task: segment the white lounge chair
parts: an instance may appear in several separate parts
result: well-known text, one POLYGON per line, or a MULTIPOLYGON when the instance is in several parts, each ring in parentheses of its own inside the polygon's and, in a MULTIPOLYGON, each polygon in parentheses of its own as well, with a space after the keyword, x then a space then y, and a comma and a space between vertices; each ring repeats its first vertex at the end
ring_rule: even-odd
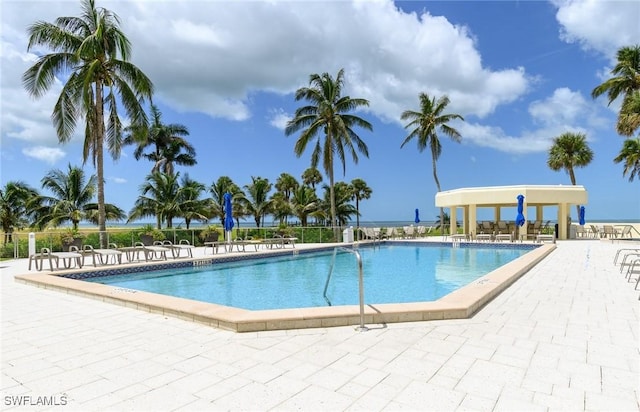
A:
POLYGON ((53 252, 48 248, 42 248, 40 252, 30 256, 29 261, 28 269, 31 270, 32 262, 35 262, 35 268, 40 271, 43 269, 43 263, 48 260, 50 269, 52 272, 54 269, 53 263, 55 262, 55 268, 58 269, 60 268, 59 264, 61 259, 65 269, 69 269, 74 261, 78 268, 82 268, 83 264, 83 255, 79 253, 79 249, 75 246, 70 246, 69 252, 53 252))
POLYGON ((185 250, 185 257, 193 257, 192 250, 194 246, 190 244, 188 240, 184 239, 179 241, 179 244, 174 244, 168 240, 164 240, 161 245, 170 249, 172 253, 173 258, 181 257, 181 252, 185 250))
POLYGON ((113 264, 122 264, 122 256, 123 252, 117 249, 117 246, 113 243, 108 244, 110 247, 106 249, 95 249, 90 245, 84 245, 82 252, 83 258, 83 265, 84 263, 84 257, 89 256, 93 257, 92 258, 94 268, 98 264, 104 265, 109 263, 109 258, 113 258, 112 260, 113 264))

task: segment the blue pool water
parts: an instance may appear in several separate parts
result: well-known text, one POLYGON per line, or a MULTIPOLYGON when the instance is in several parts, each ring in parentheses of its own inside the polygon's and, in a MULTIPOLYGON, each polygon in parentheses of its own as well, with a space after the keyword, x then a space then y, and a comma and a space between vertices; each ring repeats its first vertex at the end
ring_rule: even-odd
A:
MULTIPOLYGON (((323 295, 333 251, 318 252, 215 264, 202 267, 193 267, 93 278, 86 280, 120 287, 151 292, 253 310, 313 307, 329 305, 323 295)), ((436 300, 526 253, 531 249, 503 248, 458 248, 423 245, 384 245, 380 247, 365 247, 359 248, 363 263, 365 298, 367 304, 419 302, 436 300)), ((358 271, 355 255, 342 251, 337 254, 334 268, 327 292, 331 305, 358 305, 358 271)))

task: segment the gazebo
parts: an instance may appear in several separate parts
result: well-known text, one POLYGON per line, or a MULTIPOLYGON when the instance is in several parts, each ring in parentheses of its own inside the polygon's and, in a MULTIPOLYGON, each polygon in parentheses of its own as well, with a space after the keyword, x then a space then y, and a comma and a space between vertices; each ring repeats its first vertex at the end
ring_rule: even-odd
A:
MULTIPOLYGON (((457 208, 463 209, 463 217, 462 221, 464 233, 470 234, 476 229, 477 213, 477 208, 494 208, 494 221, 505 220, 514 220, 516 216, 501 217, 501 207, 517 207, 517 195, 524 195, 524 208, 525 218, 529 221, 542 220, 544 206, 557 206, 558 239, 567 239, 571 205, 587 205, 587 192, 583 186, 545 185, 516 185, 514 186, 500 186, 464 188, 436 193, 435 200, 436 207, 450 208, 451 233, 457 233, 457 208), (526 213, 528 206, 535 206, 535 216, 532 220, 526 213)), ((520 235, 526 234, 527 227, 526 223, 519 230, 520 235)))

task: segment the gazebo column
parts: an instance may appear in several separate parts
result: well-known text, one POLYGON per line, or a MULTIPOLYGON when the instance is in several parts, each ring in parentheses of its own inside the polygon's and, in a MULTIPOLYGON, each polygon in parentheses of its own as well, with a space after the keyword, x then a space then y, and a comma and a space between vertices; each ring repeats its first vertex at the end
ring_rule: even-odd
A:
POLYGON ((542 221, 543 219, 543 206, 541 205, 536 205, 536 220, 538 220, 542 221))
POLYGON ((559 203, 558 206, 558 214, 557 218, 558 226, 558 239, 563 240, 567 239, 567 231, 568 229, 567 224, 569 213, 569 204, 565 203, 559 203))
POLYGON ((494 222, 496 222, 500 220, 500 207, 495 207, 494 210, 494 222))
POLYGON ((458 233, 457 232, 457 208, 458 207, 454 206, 450 208, 450 235, 458 233))
POLYGON ((474 204, 468 206, 468 212, 469 216, 468 221, 469 219, 469 224, 468 231, 465 232, 466 234, 475 235, 475 233, 477 225, 477 206, 474 204))
POLYGON ((463 217, 462 221, 463 227, 463 233, 469 233, 469 226, 470 228, 469 221, 469 206, 464 204, 463 209, 463 217))

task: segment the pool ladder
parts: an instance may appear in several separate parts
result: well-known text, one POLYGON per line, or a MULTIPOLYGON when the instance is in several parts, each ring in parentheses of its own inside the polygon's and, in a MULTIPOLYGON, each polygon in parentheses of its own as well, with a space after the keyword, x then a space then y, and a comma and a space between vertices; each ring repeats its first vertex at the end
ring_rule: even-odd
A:
POLYGON ((357 261, 359 274, 359 298, 360 320, 360 325, 355 329, 359 331, 367 331, 368 329, 364 324, 364 293, 363 274, 362 259, 360 254, 358 251, 344 247, 336 247, 334 250, 328 274, 325 284, 323 296, 330 307, 331 303, 327 296, 327 291, 335 263, 338 250, 344 251, 355 255, 357 261))

